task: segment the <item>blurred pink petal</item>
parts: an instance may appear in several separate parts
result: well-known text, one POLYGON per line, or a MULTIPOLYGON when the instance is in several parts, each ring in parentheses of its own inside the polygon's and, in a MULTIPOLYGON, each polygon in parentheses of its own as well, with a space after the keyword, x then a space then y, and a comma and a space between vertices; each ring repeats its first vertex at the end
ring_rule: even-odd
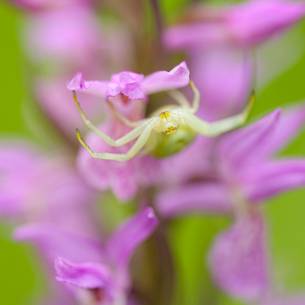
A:
POLYGON ((262 201, 287 191, 305 186, 305 159, 286 159, 267 162, 261 162, 248 167, 243 171, 241 171, 239 178, 243 187, 243 191, 252 202, 262 201))
POLYGON ((280 110, 276 110, 254 123, 246 127, 239 130, 233 132, 227 135, 221 140, 219 149, 221 157, 225 166, 229 165, 228 166, 232 169, 237 167, 239 168, 244 165, 247 165, 254 160, 256 160, 258 154, 261 148, 264 149, 264 145, 269 145, 270 138, 276 127, 279 123, 281 111, 280 110))
MULTIPOLYGON (((40 79, 36 84, 36 93, 37 99, 43 110, 58 127, 70 138, 75 138, 75 129, 83 126, 83 123, 73 101, 72 95, 65 87, 66 80, 63 76, 55 79, 40 79)), ((105 110, 104 107, 96 97, 91 97, 86 99, 86 103, 83 103, 82 106, 88 115, 94 119, 94 117, 100 117, 105 110)))
POLYGON ((67 258, 76 262, 84 262, 86 261, 97 262, 101 261, 101 248, 98 240, 94 240, 98 236, 86 236, 62 229, 57 226, 56 223, 52 224, 34 223, 26 225, 20 227, 15 230, 14 235, 16 240, 29 242, 36 246, 44 257, 47 258, 48 264, 53 264, 54 259, 58 256, 67 258))
POLYGON ((289 28, 305 16, 305 4, 291 1, 279 0, 254 0, 244 3, 230 6, 217 10, 211 7, 203 7, 201 12, 200 7, 196 13, 196 19, 194 22, 173 26, 166 31, 164 37, 164 43, 171 49, 175 49, 206 48, 206 47, 227 45, 243 47, 250 47, 263 42, 277 34, 281 33, 289 28))
POLYGON ((269 286, 267 264, 267 255, 265 247, 265 232, 263 220, 259 215, 248 215, 243 218, 238 220, 231 228, 217 237, 212 248, 209 259, 209 264, 215 281, 223 290, 233 296, 250 301, 258 300, 265 294, 269 286))
POLYGON ((278 34, 286 30, 305 16, 305 3, 282 0, 257 0, 255 1, 250 1, 232 9, 228 16, 228 25, 234 37, 233 39, 238 41, 245 45, 251 45, 263 42, 276 34, 278 34))
POLYGON ((13 3, 22 8, 30 10, 31 12, 35 12, 43 10, 59 9, 62 8, 69 6, 81 5, 85 5, 90 3, 93 1, 89 0, 11 0, 13 3))
POLYGON ((8 143, 1 144, 0 151, 0 165, 1 179, 0 210, 2 214, 9 216, 11 220, 20 222, 25 221, 29 222, 54 223, 63 228, 85 232, 91 232, 93 228, 90 218, 90 204, 94 203, 95 199, 95 192, 90 188, 69 163, 67 160, 56 156, 50 157, 30 146, 20 143, 8 143))
POLYGON ((305 296, 303 295, 292 295, 288 296, 272 296, 265 299, 261 302, 260 301, 260 305, 304 305, 305 303, 305 296))
MULTIPOLYGON (((77 260, 69 258, 74 254, 66 251, 67 256, 63 255, 61 250, 55 262, 56 276, 58 281, 68 284, 74 288, 75 296, 79 296, 81 291, 85 292, 87 296, 96 298, 102 304, 109 304, 113 302, 115 304, 123 299, 128 299, 128 290, 130 283, 130 278, 128 270, 128 263, 135 250, 155 229, 158 223, 156 216, 151 208, 145 208, 126 221, 110 238, 104 249, 97 244, 93 249, 92 244, 86 243, 81 239, 68 236, 66 248, 72 242, 77 242, 80 248, 79 252, 87 253, 87 259, 80 258, 76 255, 77 260)), ((57 236, 55 246, 64 236, 57 236)), ((50 237, 43 241, 50 245, 50 237)), ((61 247, 55 249, 60 251, 61 247)))
POLYGON ((127 222, 122 225, 112 236, 107 245, 107 253, 116 266, 126 268, 127 265, 136 248, 155 230, 158 224, 158 220, 152 208, 145 208, 127 222))
POLYGON ((197 137, 191 145, 183 150, 179 153, 168 158, 159 160, 161 174, 159 180, 160 186, 170 186, 179 184, 184 183, 193 178, 200 177, 205 174, 209 174, 213 167, 210 161, 210 156, 213 150, 213 144, 215 140, 201 137, 197 137))
POLYGON ((69 261, 65 259, 58 257, 55 261, 55 267, 57 275, 56 278, 59 282, 77 286, 81 288, 89 289, 98 288, 103 288, 109 285, 110 272, 107 267, 101 264, 97 263, 80 263, 76 264, 69 261))
POLYGON ((36 162, 38 163, 41 158, 34 148, 22 142, 2 142, 0 149, 0 175, 1 179, 0 184, 0 216, 6 216, 13 217, 18 215, 22 215, 27 207, 24 205, 26 204, 25 199, 28 193, 29 180, 33 179, 34 174, 33 171, 33 163, 36 162))
POLYGON ((44 62, 47 60, 58 61, 68 66, 71 64, 81 65, 91 61, 96 51, 100 49, 100 45, 101 41, 98 26, 94 17, 90 11, 84 7, 73 6, 68 8, 43 12, 32 17, 26 29, 26 43, 29 54, 35 61, 40 60, 44 62))
POLYGON ((175 217, 191 213, 227 213, 231 211, 232 207, 230 203, 230 194, 223 184, 217 183, 191 183, 193 184, 178 187, 161 192, 157 197, 156 201, 158 210, 163 217, 175 217))
POLYGON ((302 105, 294 106, 290 107, 284 110, 279 121, 277 125, 274 129, 276 129, 272 133, 269 138, 268 145, 261 145, 260 150, 259 156, 262 158, 266 158, 277 153, 296 137, 301 131, 305 125, 305 108, 304 104, 300 104, 302 105))

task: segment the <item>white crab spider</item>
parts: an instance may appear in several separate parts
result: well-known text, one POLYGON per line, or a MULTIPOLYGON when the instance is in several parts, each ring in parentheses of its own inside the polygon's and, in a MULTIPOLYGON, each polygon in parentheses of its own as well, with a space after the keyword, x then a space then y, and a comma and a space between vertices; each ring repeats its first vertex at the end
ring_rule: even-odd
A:
POLYGON ((242 113, 214 122, 208 122, 203 120, 195 115, 199 107, 200 97, 199 91, 192 82, 189 82, 195 96, 191 105, 180 91, 172 91, 170 95, 177 101, 179 105, 170 105, 162 107, 156 111, 148 118, 138 121, 130 121, 118 112, 111 106, 111 109, 118 119, 133 129, 122 137, 118 139, 114 139, 109 136, 96 127, 88 118, 81 107, 75 91, 73 91, 73 96, 75 104, 85 125, 93 132, 109 145, 115 147, 119 147, 129 143, 135 140, 134 143, 126 153, 118 153, 96 152, 85 142, 78 129, 76 134, 79 142, 93 158, 106 160, 125 161, 130 160, 144 149, 159 157, 163 157, 171 155, 178 152, 190 143, 195 137, 198 134, 209 137, 214 137, 229 131, 238 127, 245 123, 254 102, 254 94, 251 94, 248 104, 242 113))

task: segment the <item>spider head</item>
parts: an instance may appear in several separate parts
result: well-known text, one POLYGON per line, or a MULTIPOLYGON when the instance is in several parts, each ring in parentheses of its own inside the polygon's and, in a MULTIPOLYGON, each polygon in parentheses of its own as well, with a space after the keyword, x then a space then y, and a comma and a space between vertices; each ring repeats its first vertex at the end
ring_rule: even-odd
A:
POLYGON ((191 143, 195 137, 194 131, 189 128, 185 123, 178 107, 172 109, 167 107, 167 108, 160 111, 156 114, 158 121, 154 129, 156 132, 152 136, 150 140, 151 151, 154 156, 160 158, 167 157, 179 152, 191 143))
POLYGON ((172 135, 178 130, 179 126, 179 118, 175 113, 168 110, 167 110, 159 113, 159 121, 155 128, 157 132, 167 136, 172 135))

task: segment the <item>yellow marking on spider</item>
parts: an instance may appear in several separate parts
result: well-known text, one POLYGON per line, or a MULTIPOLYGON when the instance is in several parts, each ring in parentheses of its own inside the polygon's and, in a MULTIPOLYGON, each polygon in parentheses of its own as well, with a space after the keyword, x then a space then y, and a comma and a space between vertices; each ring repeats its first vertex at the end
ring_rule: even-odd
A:
POLYGON ((92 157, 94 156, 94 152, 92 150, 86 142, 82 136, 79 130, 80 129, 76 129, 76 135, 77 139, 79 142, 83 147, 84 148, 87 150, 92 157))
POLYGON ((174 126, 170 126, 162 133, 165 135, 171 135, 175 133, 177 131, 178 127, 174 126))
POLYGON ((159 114, 160 119, 167 120, 171 117, 171 115, 169 111, 164 111, 159 114))
POLYGON ((164 110, 166 111, 162 111, 159 115, 160 123, 160 128, 161 126, 160 132, 165 135, 170 135, 174 134, 177 130, 179 126, 177 120, 176 122, 175 118, 169 110, 164 110))

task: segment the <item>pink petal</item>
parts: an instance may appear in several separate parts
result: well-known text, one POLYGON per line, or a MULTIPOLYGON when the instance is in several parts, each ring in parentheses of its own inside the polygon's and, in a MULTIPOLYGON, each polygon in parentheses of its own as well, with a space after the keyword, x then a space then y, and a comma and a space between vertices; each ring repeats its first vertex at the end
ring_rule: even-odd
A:
POLYGON ((80 4, 88 4, 92 1, 90 0, 12 0, 13 3, 23 8, 23 9, 27 9, 33 12, 39 11, 41 10, 52 9, 57 8, 55 9, 62 8, 68 6, 80 4))
POLYGON ((246 127, 231 133, 226 136, 221 140, 219 148, 220 157, 221 157, 223 161, 223 165, 228 166, 233 170, 242 166, 247 165, 258 158, 260 149, 264 149, 263 147, 269 145, 269 141, 276 127, 279 122, 281 110, 276 110, 275 111, 256 122, 246 127))
POLYGON ((260 155, 262 157, 268 157, 272 155, 277 153, 298 135, 304 126, 305 124, 305 105, 300 105, 298 106, 290 107, 284 111, 282 116, 274 131, 269 138, 268 145, 264 145, 259 149, 261 150, 260 155))
POLYGON ((108 92, 107 93, 108 97, 114 97, 120 94, 122 94, 127 97, 131 100, 144 100, 146 99, 146 95, 141 86, 141 84, 144 78, 144 75, 128 71, 123 71, 112 76, 111 81, 108 88, 108 92))
POLYGON ((151 208, 146 208, 139 212, 134 216, 122 225, 112 236, 108 243, 107 248, 107 252, 109 256, 116 265, 125 268, 134 252, 139 245, 151 235, 156 228, 158 224, 158 220, 154 212, 151 208))
POLYGON ((287 29, 304 17, 305 11, 305 5, 302 3, 297 3, 292 1, 278 0, 265 0, 263 1, 249 1, 249 2, 233 8, 228 15, 228 26, 233 35, 236 40, 245 45, 251 45, 261 43, 275 35, 280 33, 287 29))
POLYGON ((279 194, 297 188, 304 187, 305 183, 305 160, 301 159, 289 159, 285 160, 282 160, 266 162, 261 162, 247 168, 241 173, 240 178, 241 183, 243 186, 243 191, 251 201, 262 201, 279 194))
POLYGON ((47 224, 34 223, 22 226, 16 229, 14 233, 14 236, 16 240, 29 242, 35 245, 41 252, 43 256, 45 256, 48 262, 53 262, 56 257, 59 256, 67 258, 77 262, 84 262, 88 261, 97 262, 101 261, 103 257, 103 251, 99 243, 93 238, 88 238, 88 237, 73 233, 57 228, 55 224, 47 224))
POLYGON ((198 48, 204 51, 206 48, 223 45, 223 43, 228 41, 227 34, 223 27, 224 26, 222 22, 205 22, 204 20, 201 22, 191 23, 187 24, 177 25, 171 27, 166 30, 163 37, 163 41, 167 48, 172 49, 179 49, 190 50, 198 48))
POLYGON ((196 183, 171 189, 160 193, 156 199, 158 211, 160 212, 162 216, 169 217, 174 217, 191 213, 227 213, 231 211, 230 195, 226 188, 223 185, 215 183, 196 183))
POLYGON ((34 175, 37 167, 41 161, 41 157, 38 151, 35 151, 34 147, 20 141, 21 142, 3 142, 0 146, 0 177, 1 181, 0 186, 0 216, 19 217, 27 213, 29 207, 26 205, 29 188, 29 182, 32 181, 34 175))
POLYGON ((305 303, 305 296, 303 295, 292 295, 288 296, 272 296, 265 299, 261 302, 260 301, 260 305, 304 305, 305 303))
POLYGON ((235 297, 250 300, 254 300, 259 298, 265 293, 268 285, 267 255, 265 247, 265 231, 263 221, 259 215, 249 215, 239 220, 228 230, 218 236, 211 250, 209 259, 209 263, 215 282, 227 293, 235 297))
POLYGON ((71 64, 75 66, 86 65, 91 62, 93 54, 100 49, 100 38, 101 36, 98 24, 90 9, 85 6, 79 5, 74 5, 70 6, 66 6, 60 9, 44 10, 38 14, 32 15, 30 21, 26 26, 25 31, 28 53, 34 62, 49 60, 67 65, 71 64))
POLYGON ((55 263, 56 275, 57 273, 56 279, 61 282, 82 288, 88 289, 101 288, 106 288, 109 286, 110 276, 109 270, 105 266, 101 264, 88 262, 84 263, 73 263, 70 261, 59 257, 55 259, 55 263))
POLYGON ((169 71, 159 71, 145 77, 142 83, 142 87, 146 93, 153 93, 163 91, 180 88, 185 86, 189 84, 190 78, 190 73, 188 68, 185 62, 182 62, 174 68, 168 72, 169 71))
MULTIPOLYGON (((65 85, 67 79, 59 77, 61 78, 57 78, 39 79, 36 85, 36 94, 38 101, 46 115, 48 115, 60 129, 64 131, 69 138, 75 137, 75 128, 80 127, 84 125, 76 108, 73 102, 73 98, 71 92, 68 91, 65 85)), ((82 105, 88 116, 93 118, 100 117, 104 109, 101 106, 100 100, 96 97, 90 96, 82 105)), ((78 74, 68 86, 73 90, 80 91, 81 81, 81 74, 78 74)))
POLYGON ((99 81, 86 81, 83 76, 82 73, 77 73, 67 85, 68 90, 72 91, 88 93, 97 96, 104 98, 106 98, 107 94, 108 86, 109 82, 99 81))
POLYGON ((189 50, 198 48, 202 50, 206 49, 207 47, 224 46, 250 47, 263 42, 277 34, 279 34, 288 29, 302 18, 305 13, 305 5, 302 3, 295 3, 291 1, 277 0, 254 0, 217 10, 207 6, 203 8, 201 13, 200 7, 196 13, 196 21, 171 27, 165 33, 163 39, 166 46, 171 49, 180 49, 189 50))

